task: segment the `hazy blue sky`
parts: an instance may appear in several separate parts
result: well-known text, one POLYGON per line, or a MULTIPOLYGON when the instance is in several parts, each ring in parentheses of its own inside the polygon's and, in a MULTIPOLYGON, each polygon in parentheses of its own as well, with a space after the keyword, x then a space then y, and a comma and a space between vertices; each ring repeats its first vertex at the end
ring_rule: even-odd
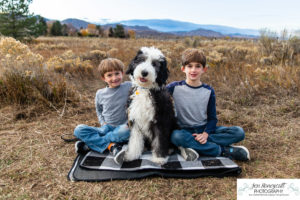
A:
POLYGON ((34 0, 29 9, 35 14, 39 14, 46 18, 62 20, 68 18, 75 18, 93 21, 98 21, 101 19, 122 20, 135 19, 171 19, 196 23, 199 24, 211 24, 224 25, 242 28, 255 28, 253 29, 268 28, 279 31, 285 28, 292 30, 300 29, 300 0, 80 0, 34 0))

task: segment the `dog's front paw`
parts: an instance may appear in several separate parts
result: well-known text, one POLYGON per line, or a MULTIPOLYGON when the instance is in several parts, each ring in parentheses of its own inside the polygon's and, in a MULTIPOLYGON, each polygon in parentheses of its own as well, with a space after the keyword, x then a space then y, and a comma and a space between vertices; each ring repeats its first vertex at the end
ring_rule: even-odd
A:
POLYGON ((153 154, 152 160, 153 162, 159 164, 159 165, 163 165, 163 164, 167 163, 168 159, 168 157, 158 157, 154 155, 153 154))
POLYGON ((128 161, 126 162, 132 161, 138 159, 140 155, 134 154, 127 151, 126 150, 124 157, 124 161, 128 161))

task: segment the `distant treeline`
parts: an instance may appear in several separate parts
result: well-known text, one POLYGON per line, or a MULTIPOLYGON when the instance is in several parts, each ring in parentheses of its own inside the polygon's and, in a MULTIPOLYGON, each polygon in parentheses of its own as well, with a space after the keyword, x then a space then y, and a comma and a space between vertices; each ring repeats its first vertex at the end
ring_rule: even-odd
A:
POLYGON ((29 12, 29 4, 32 3, 32 0, 15 1, 5 0, 0 0, 0 35, 9 36, 21 40, 29 40, 35 37, 43 35, 54 36, 76 36, 103 37, 131 38, 135 38, 135 31, 131 30, 125 30, 122 24, 120 24, 105 30, 99 25, 89 24, 87 28, 80 28, 80 30, 76 29, 73 25, 69 24, 61 24, 60 21, 52 21, 47 22, 43 17, 39 16, 35 16, 29 12))

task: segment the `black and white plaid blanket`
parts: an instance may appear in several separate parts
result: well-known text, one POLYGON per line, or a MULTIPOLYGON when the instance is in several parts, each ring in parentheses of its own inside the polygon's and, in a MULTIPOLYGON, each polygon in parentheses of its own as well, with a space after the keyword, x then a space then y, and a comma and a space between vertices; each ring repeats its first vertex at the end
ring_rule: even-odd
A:
POLYGON ((167 178, 194 178, 210 176, 218 177, 231 176, 236 176, 241 173, 241 169, 239 166, 229 159, 224 157, 201 157, 196 161, 185 161, 180 155, 176 154, 171 155, 167 163, 163 165, 159 165, 151 161, 152 156, 150 152, 144 152, 140 159, 130 162, 125 162, 120 166, 115 163, 112 156, 108 154, 102 154, 90 151, 86 154, 78 154, 67 176, 70 181, 99 181, 122 180, 141 179, 141 178, 157 176, 167 178))
POLYGON ((203 170, 207 169, 230 168, 235 168, 239 166, 233 162, 233 161, 225 157, 201 157, 196 161, 186 161, 178 154, 172 154, 169 158, 167 163, 163 165, 160 165, 151 161, 152 157, 151 152, 144 152, 140 159, 129 162, 125 162, 121 165, 116 164, 113 159, 113 157, 109 154, 103 154, 92 151, 88 152, 80 163, 80 167, 96 170, 102 170, 125 171, 154 170, 177 170, 181 171, 186 170, 203 170))

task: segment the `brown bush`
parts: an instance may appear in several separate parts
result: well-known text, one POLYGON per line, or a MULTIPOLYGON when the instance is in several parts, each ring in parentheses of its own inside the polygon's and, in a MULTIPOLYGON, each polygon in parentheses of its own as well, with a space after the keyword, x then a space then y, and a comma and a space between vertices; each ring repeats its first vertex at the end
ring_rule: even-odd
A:
POLYGON ((83 61, 87 60, 91 61, 94 65, 98 65, 103 59, 107 58, 107 55, 105 51, 97 50, 93 50, 88 53, 82 55, 81 57, 83 61))
MULTIPOLYGON (((296 73, 297 66, 297 62, 300 58, 299 54, 294 54, 293 62, 285 62, 285 68, 288 73, 270 70, 273 68, 278 69, 282 64, 274 55, 274 51, 281 51, 281 46, 271 45, 273 53, 267 57, 266 53, 262 53, 262 46, 261 41, 251 40, 231 39, 218 39, 214 40, 201 38, 201 48, 207 57, 207 63, 210 68, 208 73, 203 76, 203 81, 221 90, 221 95, 226 94, 229 98, 236 99, 236 102, 249 105, 255 103, 255 99, 260 95, 268 96, 276 93, 295 92, 299 86, 299 74, 296 73), (259 68, 268 70, 267 76, 254 71, 259 68), (291 82, 291 84, 282 84, 287 83, 291 82)), ((115 57, 123 61, 126 67, 135 55, 139 48, 143 46, 154 46, 160 49, 164 53, 167 58, 170 72, 169 82, 184 79, 184 75, 180 70, 182 51, 186 49, 188 45, 192 46, 193 38, 188 37, 174 40, 134 39, 136 40, 123 40, 112 38, 86 38, 82 39, 72 38, 59 38, 55 39, 47 38, 42 38, 49 43, 55 44, 52 40, 58 43, 63 43, 68 45, 68 49, 80 56, 80 64, 84 61, 90 61, 94 68, 100 56, 92 54, 92 50, 107 52, 107 56, 115 57), (78 42, 82 48, 82 53, 78 51, 78 42)), ((61 58, 61 51, 57 51, 55 55, 58 62, 66 63, 71 58, 61 58)), ((297 39, 289 41, 290 46, 297 46, 297 39)), ((57 67, 57 70, 64 70, 64 67, 57 67)))
POLYGON ((76 101, 75 93, 71 87, 67 83, 64 78, 42 68, 43 62, 43 57, 30 51, 30 49, 25 45, 11 38, 3 38, 0 42, 0 55, 6 55, 1 59, 0 84, 0 99, 1 105, 9 104, 30 105, 42 104, 48 106, 59 106, 63 105, 67 102, 72 102, 76 101))
POLYGON ((75 94, 72 88, 68 86, 68 85, 64 78, 61 76, 54 75, 50 76, 49 72, 45 72, 42 70, 29 71, 12 68, 10 70, 6 70, 0 78, 0 101, 5 104, 12 104, 29 105, 42 104, 46 106, 51 106, 51 105, 59 107, 63 105, 67 102, 69 103, 77 101, 75 97, 75 94))
POLYGON ((74 54, 72 50, 65 51, 62 55, 58 56, 51 57, 45 64, 48 70, 52 70, 58 73, 64 74, 69 74, 75 77, 85 78, 88 77, 93 77, 94 75, 94 68, 89 60, 84 60, 78 56, 74 54))

